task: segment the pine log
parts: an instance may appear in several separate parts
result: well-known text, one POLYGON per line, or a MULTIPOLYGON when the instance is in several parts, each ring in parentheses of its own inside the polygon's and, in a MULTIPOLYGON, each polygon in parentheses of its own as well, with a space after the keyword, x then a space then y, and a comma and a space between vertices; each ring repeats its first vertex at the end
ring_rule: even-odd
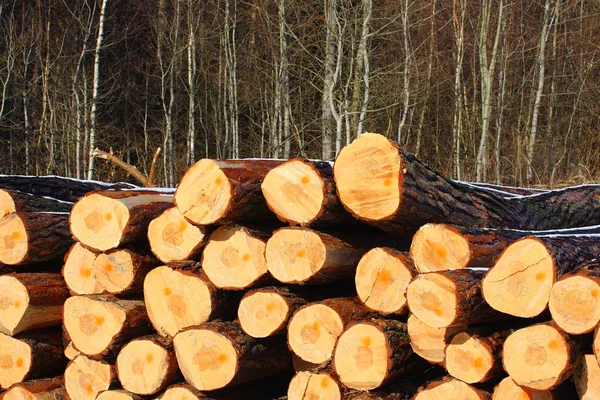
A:
POLYGON ((0 400, 66 400, 67 398, 66 391, 64 387, 64 378, 62 375, 57 377, 32 380, 15 384, 0 396, 0 400))
POLYGON ((158 259, 166 263, 176 261, 190 260, 199 259, 203 248, 208 238, 208 229, 204 226, 195 226, 186 220, 177 207, 173 207, 168 209, 151 221, 148 227, 148 239, 152 251, 158 259))
POLYGON ((64 177, 54 176, 36 176, 14 175, 0 175, 0 188, 13 191, 18 191, 39 196, 45 196, 62 201, 74 203, 90 191, 105 190, 132 189, 137 187, 131 184, 122 182, 113 184, 89 180, 82 180, 64 177))
POLYGON ((461 183, 480 188, 487 189, 499 192, 503 195, 515 197, 526 196, 544 193, 549 191, 548 189, 544 189, 523 187, 519 187, 499 185, 489 183, 481 182, 461 182, 461 183))
POLYGON ((355 276, 355 284, 358 296, 367 307, 383 315, 394 314, 402 314, 407 310, 406 292, 409 284, 416 274, 416 270, 408 254, 394 249, 383 247, 377 247, 364 254, 358 264, 355 276))
POLYGON ((144 284, 144 292, 145 302, 149 318, 157 332, 164 337, 172 337, 183 329, 192 326, 217 318, 222 318, 234 315, 239 297, 234 293, 218 289, 203 272, 200 263, 172 263, 167 266, 162 266, 154 269, 146 277, 144 284))
POLYGON ((407 321, 407 329, 410 339, 412 349, 416 354, 433 364, 443 364, 445 360, 445 350, 447 343, 453 335, 466 329, 467 325, 459 325, 441 328, 429 326, 418 319, 414 314, 410 314, 407 321))
POLYGON ((279 287, 267 287, 247 292, 241 300, 238 309, 238 320, 243 331, 247 334, 255 338, 263 338, 280 334, 285 333, 287 328, 288 322, 292 315, 301 307, 307 304, 307 301, 287 288, 279 287))
POLYGON ((571 334, 582 334, 590 332, 597 326, 600 321, 600 264, 596 263, 592 263, 583 266, 570 273, 563 275, 552 287, 549 302, 549 308, 553 319, 561 329, 571 334))
POLYGON ((339 197, 346 209, 356 217, 383 230, 409 238, 423 225, 431 222, 473 227, 484 227, 529 230, 540 230, 576 227, 600 224, 600 185, 587 185, 545 192, 528 196, 510 196, 488 188, 478 187, 450 179, 428 167, 412 155, 403 152, 397 145, 381 135, 366 133, 340 151, 333 169, 339 197))
POLYGON ((0 276, 0 332, 10 336, 22 332, 61 324, 62 318, 62 308, 65 301, 69 296, 69 292, 60 274, 46 273, 25 273, 21 274, 12 274, 0 276))
POLYGON ((240 225, 230 224, 218 228, 210 236, 202 255, 203 270, 216 287, 223 289, 240 290, 252 287, 264 286, 274 281, 269 274, 265 257, 265 249, 267 240, 271 231, 248 228, 240 225))
POLYGON ((316 227, 323 227, 358 226, 358 221, 345 211, 338 198, 332 173, 332 162, 310 161, 303 159, 291 159, 272 169, 265 177, 261 189, 268 206, 277 216, 280 220, 291 225, 296 225, 316 227))
POLYGON ((368 390, 378 388, 422 365, 414 356, 410 346, 410 342, 405 324, 394 320, 372 319, 351 324, 339 337, 333 356, 333 367, 341 382, 348 388, 368 390))
POLYGON ((100 393, 96 398, 96 400, 143 400, 143 398, 133 393, 129 392, 125 390, 107 390, 100 393))
POLYGON ((104 361, 91 359, 83 355, 79 355, 69 363, 64 373, 66 390, 71 400, 95 400, 99 393, 110 389, 117 381, 117 377, 113 366, 104 361))
POLYGON ((275 231, 267 243, 266 250, 267 265, 270 273, 280 282, 295 284, 320 284, 332 282, 354 276, 358 262, 365 252, 375 247, 372 235, 353 235, 338 233, 334 235, 316 231, 308 228, 288 227, 275 231))
POLYGON ((318 371, 309 372, 303 371, 296 373, 290 382, 287 394, 287 400, 309 400, 318 399, 337 400, 348 399, 344 394, 348 391, 341 383, 331 368, 326 368, 318 371))
POLYGON ((65 368, 66 360, 62 355, 63 350, 61 332, 54 329, 50 330, 46 329, 30 332, 26 332, 13 337, 0 333, 0 367, 3 371, 0 375, 0 387, 4 389, 8 388, 13 384, 27 380, 54 376, 65 368))
POLYGON ((485 333, 481 334, 476 329, 458 333, 451 338, 445 350, 445 360, 444 365, 450 375, 464 382, 471 384, 486 382, 495 377, 503 373, 502 361, 501 357, 502 347, 506 338, 512 331, 506 330, 500 331, 487 335, 485 333))
POLYGON ((116 360, 116 371, 120 382, 123 388, 138 395, 152 395, 162 390, 181 379, 181 375, 178 368, 172 342, 157 335, 152 335, 135 339, 124 346, 119 353, 116 360))
POLYGON ((504 313, 525 318, 532 318, 542 313, 547 307, 553 285, 559 277, 596 258, 600 252, 600 235, 584 236, 528 237, 519 240, 508 246, 494 265, 485 276, 482 286, 482 293, 487 303, 493 308, 504 313))
POLYGON ((495 387, 492 396, 492 400, 512 400, 516 399, 521 400, 560 400, 559 398, 554 396, 552 392, 546 390, 540 391, 522 387, 516 384, 514 380, 510 377, 506 377, 495 387))
POLYGON ((599 365, 600 363, 600 323, 595 329, 593 338, 592 347, 593 352, 597 358, 598 360, 599 365))
POLYGON ((375 317, 376 313, 369 309, 355 297, 348 297, 344 298, 335 298, 307 304, 296 311, 290 320, 288 326, 288 346, 298 356, 304 360, 314 364, 321 364, 331 359, 338 337, 344 330, 347 324, 358 319, 375 317))
POLYGON ((420 388, 418 392, 413 399, 416 400, 444 400, 449 399, 472 400, 488 400, 492 398, 488 392, 478 389, 460 380, 449 377, 445 377, 427 384, 420 388))
POLYGON ((66 345, 63 353, 65 357, 69 360, 73 360, 76 357, 82 353, 78 350, 78 348, 77 350, 73 344, 73 342, 69 340, 66 345))
POLYGON ((0 189, 0 217, 11 213, 20 212, 69 212, 74 204, 71 202, 60 201, 50 197, 33 195, 28 193, 0 189))
POLYGON ((456 325, 479 323, 501 320, 506 318, 507 316, 491 308, 485 301, 481 293, 481 284, 485 271, 470 269, 458 269, 420 274, 409 284, 407 291, 407 300, 410 310, 415 316, 428 325, 434 327, 445 327, 456 325))
POLYGON ((571 376, 582 356, 582 349, 585 343, 583 339, 572 337, 558 328, 553 322, 548 322, 529 326, 518 330, 513 333, 505 340, 502 357, 505 370, 518 385, 537 390, 550 390, 557 387, 571 376))
POLYGON ((276 219, 268 208, 260 187, 261 183, 268 172, 283 162, 275 160, 220 160, 202 159, 191 166, 183 176, 175 194, 175 202, 181 213, 192 223, 200 225, 223 224, 240 221, 263 221, 276 219))
POLYGON ((282 337, 276 337, 265 339, 259 341, 243 333, 238 323, 234 322, 212 321, 180 332, 176 335, 173 341, 179 366, 186 380, 198 390, 212 390, 248 382, 276 374, 291 367, 291 358, 282 337))
POLYGON ((62 269, 62 275, 69 290, 76 294, 82 294, 94 292, 96 285, 96 280, 94 276, 92 267, 96 258, 98 253, 91 250, 82 245, 78 242, 74 243, 65 256, 64 265, 62 269))
POLYGON ((579 399, 582 400, 595 400, 600 398, 600 387, 598 383, 600 380, 600 367, 596 356, 591 354, 587 354, 582 357, 582 359, 573 375, 573 381, 575 385, 579 399))
POLYGON ((168 208, 173 207, 173 189, 151 190, 102 191, 88 194, 74 205, 70 216, 70 226, 73 236, 84 245, 96 250, 105 251, 121 246, 127 243, 146 239, 148 225, 152 220, 168 208))
POLYGON ((135 251, 124 248, 118 249, 110 250, 97 256, 92 266, 92 274, 96 282, 95 289, 90 293, 80 293, 83 294, 100 294, 107 293, 117 295, 133 294, 142 293, 143 283, 146 275, 159 264, 158 260, 150 254, 140 251, 135 251))
POLYGON ((69 214, 65 213, 12 213, 0 218, 0 230, 4 239, 0 241, 0 262, 9 265, 17 265, 46 262, 45 261, 62 259, 73 242, 69 229, 68 222, 69 214))
POLYGON ((121 347, 134 338, 149 334, 152 328, 146 312, 146 308, 143 301, 137 300, 123 300, 117 299, 112 296, 73 296, 66 300, 64 306, 64 326, 69 338, 77 349, 82 353, 92 358, 97 359, 104 357, 112 358, 117 354, 121 347))

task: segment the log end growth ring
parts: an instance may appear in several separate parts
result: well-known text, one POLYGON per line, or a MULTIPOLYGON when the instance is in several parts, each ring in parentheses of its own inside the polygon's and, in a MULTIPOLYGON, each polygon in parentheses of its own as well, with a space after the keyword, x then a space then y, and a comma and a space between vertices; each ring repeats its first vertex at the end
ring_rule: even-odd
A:
POLYGON ((117 357, 116 363, 119 379, 124 389, 136 394, 145 395, 151 395, 157 392, 160 388, 162 382, 167 373, 169 364, 168 359, 169 355, 165 349, 149 340, 133 340, 122 348, 117 357))
POLYGON ((200 398, 190 390, 188 388, 175 386, 176 387, 170 387, 157 399, 162 400, 199 400, 200 398))
POLYGON ((558 281, 553 285, 549 301, 549 307, 553 320, 564 330, 568 333, 577 335, 587 333, 593 330, 600 320, 600 280, 576 275, 569 275, 558 281))
POLYGON ((0 189, 0 218, 8 214, 16 212, 16 206, 14 201, 10 193, 5 190, 0 189))
POLYGON ((342 399, 340 389, 338 383, 333 380, 328 374, 313 373, 305 371, 300 371, 292 379, 288 388, 288 400, 311 400, 315 399, 340 400, 342 399))
POLYGON ((467 383, 476 383, 483 382, 486 376, 494 365, 494 359, 491 348, 485 343, 465 332, 462 332, 455 335, 447 346, 446 350, 445 365, 450 375, 467 383))
POLYGON ((15 265, 20 263, 28 254, 28 236, 25 225, 22 220, 18 215, 13 213, 0 218, 0 262, 9 265, 15 265))
POLYGON ((22 381, 30 371, 31 363, 31 357, 32 351, 29 345, 22 341, 4 334, 0 333, 0 387, 5 389, 15 383, 22 381))
POLYGON ((108 390, 113 378, 111 366, 105 362, 92 360, 84 356, 80 355, 70 362, 65 371, 65 388, 71 399, 94 400, 100 392, 108 390))
POLYGON ((426 224, 419 229, 413 237, 410 253, 416 268, 420 273, 430 272, 440 270, 446 270, 464 268, 468 265, 472 255, 468 241, 464 238, 452 227, 441 224, 426 224))
POLYGON ((456 316, 457 298, 459 295, 456 291, 456 287, 453 281, 440 274, 434 272, 419 275, 412 281, 408 287, 407 294, 408 305, 412 313, 420 320, 430 326, 441 328, 450 326, 454 323, 456 316))
POLYGON ((269 336, 283 325, 288 317, 289 307, 284 299, 278 293, 261 292, 257 292, 243 298, 240 302, 238 310, 238 319, 243 330, 249 335, 256 338, 263 338, 269 336))
POLYGON ((166 263, 174 261, 178 261, 187 260, 189 255, 206 241, 206 228, 202 226, 196 226, 188 222, 179 211, 176 207, 164 211, 160 216, 150 222, 148 229, 148 238, 152 251, 161 261, 166 263))
POLYGON ((403 172, 404 164, 397 146, 380 134, 366 133, 341 150, 335 162, 333 171, 340 200, 349 211, 360 218, 367 220, 384 220, 392 216, 400 206, 404 179, 403 172))
POLYGON ((444 379, 446 380, 436 381, 431 383, 418 393, 414 398, 414 400, 428 400, 449 399, 472 400, 479 400, 488 399, 489 395, 486 393, 481 391, 466 383, 456 379, 444 379))
POLYGON ((92 273, 95 278, 97 285, 100 286, 98 293, 106 292, 111 293, 119 293, 131 285, 135 277, 135 268, 133 264, 133 260, 132 253, 126 249, 120 249, 106 253, 102 253, 97 256, 92 266, 92 273))
POLYGON ((512 399, 523 400, 552 400, 555 398, 550 391, 538 391, 524 388, 516 384, 511 377, 506 377, 496 386, 493 393, 492 400, 512 399))
POLYGON ((27 288, 17 279, 11 276, 0 276, 0 332, 12 336, 28 308, 29 300, 29 296, 27 288))

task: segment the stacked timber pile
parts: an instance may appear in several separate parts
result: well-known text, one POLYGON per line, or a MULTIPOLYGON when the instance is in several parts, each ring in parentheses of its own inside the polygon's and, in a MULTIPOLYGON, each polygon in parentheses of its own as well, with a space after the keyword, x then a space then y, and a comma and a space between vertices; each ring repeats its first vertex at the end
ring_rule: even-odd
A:
POLYGON ((600 399, 599 379, 600 332, 600 186, 590 185, 549 191, 460 182, 445 178, 380 135, 367 133, 342 150, 335 163, 303 160, 200 160, 187 171, 177 189, 95 188, 74 193, 72 198, 47 199, 48 192, 13 195, 27 185, 13 183, 5 197, 0 191, 4 241, 0 240, 0 261, 6 266, 0 279, 0 357, 2 397, 8 399, 32 398, 111 399, 287 399, 291 400, 384 399, 600 399))

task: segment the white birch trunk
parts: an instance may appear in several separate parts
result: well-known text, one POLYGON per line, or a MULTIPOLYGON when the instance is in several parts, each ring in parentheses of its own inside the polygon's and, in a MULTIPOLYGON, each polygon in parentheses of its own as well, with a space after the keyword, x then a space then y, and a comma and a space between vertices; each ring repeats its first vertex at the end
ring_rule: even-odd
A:
POLYGON ((372 11, 373 5, 372 0, 362 0, 363 14, 363 18, 362 33, 358 52, 362 60, 362 76, 364 88, 362 105, 358 122, 356 137, 358 137, 362 134, 363 130, 369 103, 370 89, 370 64, 368 42, 370 35, 370 22, 372 15, 372 11))
POLYGON ((462 69, 464 53, 464 23, 466 6, 464 0, 458 0, 454 0, 453 9, 453 17, 454 31, 456 43, 456 63, 455 70, 454 91, 455 101, 453 123, 452 127, 455 175, 456 179, 461 180, 460 145, 461 147, 462 125, 463 96, 462 89, 462 69), (457 7, 460 6, 460 18, 457 12, 457 7), (457 6, 457 1, 461 4, 457 6))
POLYGON ((196 3, 192 0, 189 0, 187 13, 188 35, 187 58, 188 63, 187 67, 188 71, 188 98, 189 102, 188 107, 188 127, 187 150, 187 156, 186 165, 189 167, 195 160, 195 138, 196 134, 195 127, 195 96, 196 92, 195 87, 196 68, 195 47, 195 28, 194 11, 193 7, 196 3))
POLYGON ((402 26, 404 46, 404 59, 403 82, 403 98, 404 104, 402 113, 397 128, 397 140, 398 144, 402 144, 402 132, 406 122, 409 110, 410 92, 409 84, 410 60, 411 52, 409 44, 408 29, 408 22, 409 0, 404 1, 404 7, 402 15, 402 26))
POLYGON ((322 159, 329 160, 332 158, 333 143, 332 127, 333 117, 330 104, 332 100, 330 97, 332 92, 336 54, 335 51, 335 20, 334 22, 336 4, 337 0, 324 0, 324 5, 326 25, 326 44, 324 66, 325 64, 325 73, 323 81, 323 87, 321 107, 322 122, 322 159))

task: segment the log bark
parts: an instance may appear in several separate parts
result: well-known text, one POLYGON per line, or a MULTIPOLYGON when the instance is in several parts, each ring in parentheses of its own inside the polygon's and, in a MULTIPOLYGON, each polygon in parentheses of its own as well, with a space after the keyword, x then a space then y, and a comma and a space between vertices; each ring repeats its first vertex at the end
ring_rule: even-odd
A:
POLYGON ((237 308, 239 296, 234 292, 220 290, 210 281, 197 262, 181 262, 155 268, 146 277, 144 284, 144 292, 145 302, 149 318, 157 332, 164 337, 174 337, 180 330, 217 318, 228 318, 234 315, 237 308))
POLYGON ((275 221, 275 217, 268 208, 260 187, 267 173, 283 161, 273 160, 218 160, 202 159, 189 168, 182 178, 175 195, 175 202, 181 213, 192 223, 199 225, 223 224, 242 221, 275 221))
POLYGON ((411 347, 416 354, 433 364, 443 364, 445 360, 445 350, 447 343, 453 335, 466 329, 467 325, 459 325, 441 328, 432 327, 419 320, 414 314, 410 314, 407 321, 407 329, 410 339, 411 347))
POLYGON ((373 317, 378 315, 368 308, 358 299, 354 297, 334 298, 308 304, 297 310, 289 321, 287 338, 289 347, 295 354, 305 361, 315 364, 321 364, 331 359, 338 337, 344 330, 347 324, 354 320, 373 317))
POLYGON ((72 341, 75 347, 84 354, 94 359, 107 358, 114 358, 122 347, 130 340, 150 333, 152 329, 143 300, 121 300, 109 295, 105 296, 74 296, 67 299, 64 305, 64 326, 68 335, 68 339, 72 341))
POLYGON ((100 393, 96 398, 96 400, 143 400, 143 397, 137 395, 133 393, 129 392, 125 390, 108 390, 100 393))
POLYGON ((70 216, 70 226, 73 236, 84 245, 99 251, 106 251, 123 245, 132 242, 146 239, 148 226, 151 221, 167 209, 173 206, 173 189, 139 190, 113 191, 101 191, 88 194, 74 205, 70 216))
POLYGON ((276 337, 265 339, 259 341, 243 333, 238 323, 234 322, 212 321, 183 331, 177 334, 173 341, 179 366, 186 380, 198 390, 213 390, 248 382, 273 375, 283 371, 291 367, 291 357, 282 337, 276 337))
POLYGON ((600 365, 600 325, 598 325, 595 330, 594 333, 593 341, 592 346, 593 352, 596 357, 599 361, 598 362, 600 365))
POLYGON ((204 246, 208 238, 208 229, 203 226, 196 226, 188 222, 180 212, 176 206, 165 211, 151 221, 148 227, 148 240, 153 253, 155 254, 157 258, 166 263, 170 262, 188 260, 199 260, 204 246))
POLYGON ((511 400, 515 399, 534 400, 559 400, 559 398, 554 396, 551 391, 539 391, 526 388, 517 385, 511 377, 506 377, 495 387, 492 396, 492 400, 511 400))
POLYGON ((51 329, 23 333, 13 337, 0 333, 0 367, 2 371, 0 378, 0 388, 7 389, 13 384, 27 380, 54 376, 65 368, 66 360, 63 356, 62 338, 60 330, 51 329))
POLYGON ((351 324, 339 337, 333 357, 333 367, 341 382, 346 386, 353 389, 369 390, 378 388, 394 379, 422 366, 416 357, 411 357, 413 353, 405 324, 394 320, 373 319, 351 324))
POLYGON ((64 373, 66 390, 71 400, 95 400, 98 394, 111 388, 117 383, 117 377, 113 366, 105 361, 91 359, 83 355, 79 355, 69 363, 64 373))
POLYGON ((119 353, 116 360, 116 371, 120 382, 124 389, 139 395, 153 395, 164 389, 171 384, 179 381, 181 377, 171 340, 165 339, 157 335, 152 335, 134 339, 124 346, 119 353))
POLYGON ((596 356, 589 354, 584 355, 573 376, 573 379, 579 399, 584 400, 590 400, 600 398, 600 388, 597 383, 600 379, 600 368, 596 356))
POLYGON ((453 270, 433 272, 419 275, 408 285, 407 296, 408 306, 415 316, 428 325, 441 328, 451 326, 495 321, 507 318, 507 316, 491 308, 483 298, 481 291, 482 280, 485 271, 470 269, 453 270))
POLYGON ((582 236, 528 237, 519 240, 508 246, 494 265, 488 272, 483 281, 482 288, 483 296, 489 305, 500 312, 524 318, 534 317, 542 313, 547 307, 553 285, 559 277, 596 258, 600 252, 600 236, 582 236))
POLYGON ((337 400, 348 399, 345 395, 348 390, 343 386, 331 368, 323 368, 317 371, 303 371, 296 373, 290 382, 287 394, 287 400, 303 400, 318 399, 337 400))
POLYGON ((17 265, 30 264, 62 259, 73 242, 69 229, 68 220, 69 214, 65 213, 12 213, 0 218, 0 228, 3 238, 0 242, 0 262, 9 265, 17 265))
POLYGON ((468 400, 488 400, 492 398, 489 393, 456 379, 449 377, 445 377, 427 384, 421 387, 413 400, 455 399, 468 400))
POLYGON ((18 212, 70 212, 70 211, 74 203, 57 200, 51 197, 34 195, 27 193, 16 191, 12 191, 4 189, 0 189, 0 217, 11 213, 18 212))
POLYGON ((58 376, 53 378, 47 378, 32 380, 15 384, 0 396, 0 400, 67 400, 67 395, 64 386, 64 376, 58 376))
POLYGON ((403 314, 407 309, 406 292, 409 284, 416 274, 412 260, 406 252, 384 247, 378 247, 369 251, 362 256, 357 267, 355 277, 355 284, 358 296, 367 307, 383 315, 394 314, 403 314))
POLYGON ((63 304, 69 296, 69 292, 60 274, 46 273, 25 273, 23 274, 12 274, 0 276, 0 332, 10 336, 22 332, 61 324, 63 304))
POLYGON ((267 174, 262 183, 261 189, 268 206, 277 216, 280 220, 291 225, 310 226, 314 228, 322 228, 357 227, 362 225, 344 209, 337 196, 332 171, 332 166, 331 162, 311 161, 304 159, 291 159, 274 168, 267 174))
POLYGON ((582 356, 582 349, 586 343, 584 338, 570 336, 561 330, 552 322, 533 325, 520 329, 513 333, 505 340, 502 357, 505 370, 518 385, 537 390, 552 390, 571 377, 582 356))
POLYGON ((380 134, 364 134, 341 151, 334 165, 334 175, 340 199, 348 211, 363 221, 395 234, 410 237, 423 225, 430 222, 472 227, 485 227, 530 230, 543 230, 586 226, 600 224, 600 185, 586 185, 521 197, 509 196, 487 188, 473 186, 462 182, 454 181, 426 166, 413 156, 403 152, 399 147, 380 134))
POLYGON ((229 224, 216 229, 210 236, 202 255, 203 270, 216 287, 223 289, 238 290, 267 285, 274 282, 268 271, 265 256, 265 247, 271 231, 262 229, 254 229, 235 224, 229 224))
POLYGON ((114 184, 88 180, 80 180, 71 178, 55 176, 35 176, 13 175, 0 175, 0 188, 13 191, 18 191, 39 196, 45 196, 62 201, 74 203, 89 192, 100 190, 108 190, 131 189, 136 188, 136 186, 128 183, 116 183, 114 184))

